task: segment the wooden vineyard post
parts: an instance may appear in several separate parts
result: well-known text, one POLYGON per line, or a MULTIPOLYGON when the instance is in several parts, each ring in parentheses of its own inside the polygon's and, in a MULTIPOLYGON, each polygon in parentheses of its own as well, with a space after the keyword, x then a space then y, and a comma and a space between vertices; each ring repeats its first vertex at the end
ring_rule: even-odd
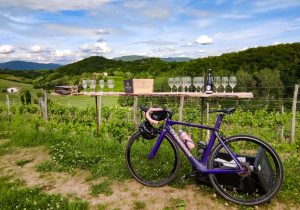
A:
MULTIPOLYGON (((283 141, 285 139, 284 136, 284 132, 285 128, 284 125, 282 125, 281 130, 281 140, 283 141)), ((282 104, 282 110, 281 111, 283 116, 284 114, 284 107, 282 104)))
POLYGON ((100 95, 99 98, 99 115, 98 113, 99 121, 99 126, 101 126, 102 122, 102 95, 100 95))
POLYGON ((45 121, 48 121, 47 106, 47 93, 48 92, 44 91, 44 97, 40 97, 39 100, 42 110, 43 117, 45 121))
POLYGON ((102 95, 100 95, 98 99, 98 96, 95 96, 96 110, 96 136, 99 137, 99 134, 100 126, 102 122, 102 116, 101 118, 102 112, 102 95))
POLYGON ((296 111, 297 99, 299 86, 297 83, 295 86, 293 101, 292 112, 293 113, 291 125, 291 137, 289 143, 293 143, 295 138, 295 134, 296 120, 296 111))
POLYGON ((12 114, 10 112, 10 100, 8 95, 6 95, 6 103, 8 115, 12 114))
POLYGON ((134 125, 136 130, 138 127, 138 115, 137 117, 138 113, 137 115, 138 111, 138 96, 134 96, 134 108, 133 106, 134 110, 134 125))

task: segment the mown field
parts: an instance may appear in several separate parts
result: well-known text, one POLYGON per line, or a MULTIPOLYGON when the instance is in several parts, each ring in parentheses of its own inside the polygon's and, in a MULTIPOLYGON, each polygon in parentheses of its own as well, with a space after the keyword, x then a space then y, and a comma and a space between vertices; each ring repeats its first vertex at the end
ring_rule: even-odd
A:
MULTIPOLYGON (((91 196, 112 196, 115 192, 113 186, 117 183, 122 183, 132 179, 126 167, 124 160, 124 152, 127 141, 134 131, 132 108, 116 106, 103 108, 102 113, 103 122, 100 128, 100 136, 96 137, 95 111, 94 107, 82 108, 69 106, 52 103, 49 107, 49 122, 44 122, 39 105, 19 106, 11 106, 11 115, 8 115, 5 105, 0 106, 0 139, 8 139, 0 145, 0 156, 5 157, 21 148, 32 148, 43 146, 51 158, 40 163, 36 166, 36 170, 40 172, 42 176, 47 176, 43 173, 62 173, 73 174, 80 170, 86 171, 87 175, 85 179, 91 183, 89 188, 91 196)), ((285 170, 285 180, 281 191, 270 203, 261 207, 271 209, 279 203, 285 207, 291 207, 299 205, 300 184, 298 181, 300 177, 300 158, 299 154, 300 142, 300 117, 298 112, 297 119, 296 141, 291 144, 287 143, 289 139, 291 113, 280 113, 263 108, 253 112, 238 109, 235 114, 226 117, 222 129, 224 134, 228 136, 241 133, 255 135, 267 141, 278 151, 282 158, 285 170), (283 138, 279 131, 284 127, 283 138)), ((65 206, 60 209, 76 209, 91 208, 91 204, 82 199, 78 201, 68 197, 49 197, 43 188, 31 189, 17 182, 12 181, 0 168, 2 189, 8 191, 0 196, 5 208, 10 209, 16 208, 14 201, 19 200, 18 207, 29 208, 35 204, 45 209, 49 199, 55 202, 60 199, 59 206, 65 206)), ((199 110, 196 110, 191 102, 184 110, 184 121, 200 122, 199 110)), ((182 168, 177 178, 171 185, 175 189, 182 188, 178 182, 180 177, 191 170, 187 160, 183 157, 182 168)), ((188 200, 177 200, 171 209, 177 209, 176 204, 184 208, 189 205, 188 200)), ((146 208, 146 201, 137 200, 132 208, 141 209, 146 208)), ((28 165, 33 159, 20 159, 13 164, 28 165)), ((202 191, 209 196, 214 195, 213 189, 200 186, 202 191)), ((196 130, 189 130, 193 138, 197 142, 199 138, 200 132, 196 130)), ((167 105, 178 114, 178 105, 176 103, 167 105)), ((110 204, 97 206, 100 209, 110 209, 110 204)), ((213 125, 215 115, 211 115, 209 124, 213 125)), ((219 198, 212 202, 223 203, 223 199, 219 198)), ((190 181, 187 186, 194 186, 195 182, 190 181)), ((235 208, 243 208, 237 206, 231 205, 235 208)), ((205 131, 202 136, 205 140, 205 131)), ((179 116, 175 114, 175 120, 179 116)), ((169 204, 165 204, 166 210, 169 204)))
MULTIPOLYGON (((7 99, 6 100, 6 95, 8 95, 10 100, 10 105, 21 105, 21 96, 24 95, 25 91, 29 91, 31 95, 31 99, 32 103, 37 103, 39 97, 44 91, 41 89, 34 89, 33 85, 20 82, 12 81, 12 80, 7 80, 7 74, 4 80, 0 78, 0 90, 3 90, 0 94, 0 104, 5 104, 7 99), (20 93, 11 93, 7 94, 3 91, 8 87, 15 87, 19 88, 20 93)), ((76 96, 52 95, 50 90, 48 94, 48 99, 52 102, 63 105, 75 107, 84 108, 95 106, 95 101, 94 97, 86 96, 76 96)), ((103 106, 116 106, 118 98, 116 97, 104 97, 102 102, 103 106)), ((114 91, 123 91, 123 82, 122 78, 118 77, 108 77, 114 79, 115 83, 114 91)), ((110 91, 106 85, 103 91, 110 91)), ((100 91, 99 87, 98 85, 96 91, 100 91)), ((89 92, 91 91, 88 87, 87 91, 89 92)), ((9 79, 14 79, 10 77, 9 77, 9 79)))

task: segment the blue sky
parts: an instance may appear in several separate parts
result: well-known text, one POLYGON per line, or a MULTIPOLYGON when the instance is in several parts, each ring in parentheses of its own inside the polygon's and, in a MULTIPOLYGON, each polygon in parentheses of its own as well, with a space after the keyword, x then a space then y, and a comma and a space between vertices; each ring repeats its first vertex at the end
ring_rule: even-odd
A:
POLYGON ((15 60, 22 60, 46 63, 52 62, 57 63, 70 63, 94 55, 101 55, 108 58, 112 58, 127 55, 139 55, 161 57, 187 57, 196 58, 222 54, 228 52, 239 51, 254 47, 286 43, 300 42, 300 0, 294 0, 172 0, 129 0, 125 1, 117 0, 79 0, 75 1, 51 0, 0 0, 0 62, 15 60))

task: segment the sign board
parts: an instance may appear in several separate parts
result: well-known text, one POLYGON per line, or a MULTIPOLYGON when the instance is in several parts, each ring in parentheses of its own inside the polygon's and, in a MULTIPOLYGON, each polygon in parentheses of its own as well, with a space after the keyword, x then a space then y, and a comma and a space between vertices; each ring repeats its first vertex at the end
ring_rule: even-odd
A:
POLYGON ((125 93, 138 94, 144 94, 153 93, 153 88, 154 80, 152 79, 133 79, 129 80, 125 80, 123 81, 124 85, 124 91, 125 93))

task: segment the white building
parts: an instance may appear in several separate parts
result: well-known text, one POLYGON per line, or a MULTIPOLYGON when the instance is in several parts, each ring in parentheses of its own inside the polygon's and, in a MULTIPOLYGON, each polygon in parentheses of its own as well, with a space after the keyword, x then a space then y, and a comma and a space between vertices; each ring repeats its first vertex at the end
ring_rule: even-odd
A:
POLYGON ((15 87, 9 87, 11 88, 7 88, 7 92, 10 93, 18 93, 19 91, 19 89, 15 87))

